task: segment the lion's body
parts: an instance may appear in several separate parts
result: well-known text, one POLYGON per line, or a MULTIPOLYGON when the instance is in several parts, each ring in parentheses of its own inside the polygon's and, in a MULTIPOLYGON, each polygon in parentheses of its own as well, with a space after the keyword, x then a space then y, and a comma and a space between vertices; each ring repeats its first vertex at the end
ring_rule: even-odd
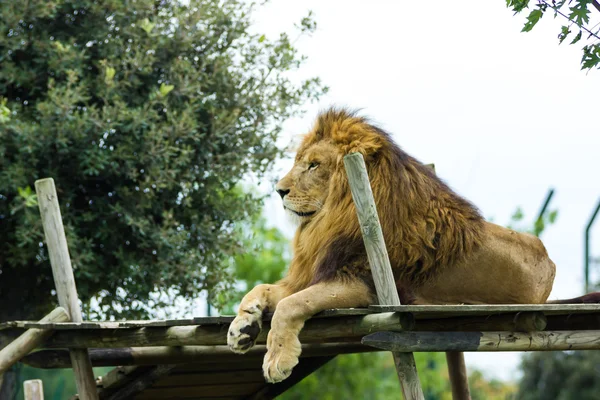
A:
POLYGON ((267 344, 268 350, 263 368, 268 381, 279 381, 288 376, 300 353, 300 346, 297 336, 307 318, 326 308, 363 307, 373 303, 376 297, 355 209, 343 164, 343 157, 354 151, 364 155, 393 272, 403 301, 418 304, 460 304, 545 303, 550 293, 555 275, 555 267, 540 240, 534 236, 513 231, 485 221, 474 206, 451 190, 427 167, 405 153, 393 143, 388 135, 365 120, 342 110, 330 110, 320 115, 313 130, 305 137, 297 153, 294 168, 276 185, 285 207, 301 219, 293 244, 294 255, 287 276, 275 285, 260 285, 247 294, 241 304, 238 316, 231 325, 228 340, 233 351, 244 352, 252 346, 260 326, 260 317, 266 309, 275 311, 267 344))

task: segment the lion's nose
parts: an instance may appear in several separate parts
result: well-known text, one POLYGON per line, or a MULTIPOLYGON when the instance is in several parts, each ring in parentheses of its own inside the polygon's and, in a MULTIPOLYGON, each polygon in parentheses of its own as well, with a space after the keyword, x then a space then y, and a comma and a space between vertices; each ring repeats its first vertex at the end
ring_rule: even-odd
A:
POLYGON ((281 196, 282 200, 290 191, 289 189, 285 190, 281 189, 276 189, 277 193, 281 196))

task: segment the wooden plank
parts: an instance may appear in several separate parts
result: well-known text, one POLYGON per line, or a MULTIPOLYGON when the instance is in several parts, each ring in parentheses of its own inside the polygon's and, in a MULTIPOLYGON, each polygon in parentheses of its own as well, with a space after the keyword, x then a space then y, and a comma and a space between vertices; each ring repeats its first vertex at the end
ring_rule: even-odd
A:
MULTIPOLYGON (((233 363, 241 360, 239 355, 232 353, 227 345, 218 346, 182 346, 170 347, 166 346, 105 349, 89 349, 90 358, 94 366, 109 366, 175 364, 180 364, 192 362, 210 362, 216 358, 223 362, 229 361, 233 363)), ((355 342, 312 344, 305 344, 302 357, 309 357, 374 351, 375 350, 358 342, 358 337, 355 342)), ((22 359, 22 363, 39 368, 67 368, 71 366, 68 350, 43 350, 33 353, 22 359)), ((256 360, 262 358, 267 350, 265 345, 257 345, 244 355, 244 359, 255 356, 256 360)))
MULTIPOLYGON (((344 157, 344 163, 364 242, 377 293, 379 303, 400 306, 400 302, 387 251, 364 159, 361 153, 352 153, 344 157)), ((394 358, 399 379, 401 383, 403 395, 406 400, 424 399, 413 355, 409 353, 394 353, 394 358)))
MULTIPOLYGON (((8 369, 26 355, 41 344, 53 333, 51 330, 35 329, 29 329, 16 339, 10 343, 0 351, 0 374, 4 373, 8 369)), ((58 307, 42 319, 42 321, 55 321, 68 320, 69 316, 63 307, 58 307)))
POLYGON ((265 380, 261 369, 257 368, 252 370, 242 370, 238 371, 231 369, 224 372, 206 372, 202 373, 181 371, 173 371, 170 375, 158 380, 153 387, 157 388, 162 387, 200 386, 220 384, 236 384, 253 382, 264 384, 265 380))
POLYGON ((561 315, 581 313, 600 313, 600 304, 530 304, 526 305, 518 304, 504 304, 502 305, 404 305, 400 306, 388 305, 375 305, 368 307, 372 310, 382 312, 405 312, 412 313, 416 319, 423 318, 446 318, 458 316, 466 316, 485 315, 502 314, 524 312, 542 312, 546 315, 561 315))
MULTIPOLYGON (((235 316, 221 316, 219 317, 199 317, 188 319, 160 320, 140 320, 118 321, 93 321, 50 323, 43 323, 39 321, 11 321, 0 323, 0 330, 12 328, 30 328, 62 330, 101 329, 133 329, 147 327, 195 326, 218 325, 230 324, 235 316)), ((378 312, 365 308, 350 308, 346 309, 339 309, 325 310, 312 317, 312 319, 323 318, 329 318, 347 316, 357 316, 373 314, 378 312)), ((263 317, 263 321, 270 321, 273 313, 265 313, 263 317)))
POLYGON ((23 382, 24 400, 44 400, 44 396, 42 380, 38 379, 33 380, 27 380, 23 382))
POLYGON ((600 331, 544 331, 527 333, 515 332, 380 332, 368 335, 362 340, 365 344, 389 351, 412 352, 416 351, 423 352, 456 351, 490 352, 503 351, 553 351, 576 350, 600 350, 600 331))
POLYGON ((191 386, 160 388, 152 388, 138 394, 135 398, 137 400, 159 400, 176 398, 181 399, 201 399, 207 397, 233 397, 250 395, 266 385, 265 382, 253 383, 231 384, 217 385, 213 385, 197 387, 191 386))
MULTIPOLYGON (((544 330, 546 326, 548 317, 544 316, 543 313, 533 312, 525 312, 527 313, 507 314, 500 314, 466 317, 456 317, 432 319, 419 319, 415 320, 415 327, 411 330, 420 331, 445 331, 458 332, 468 331, 472 332, 487 331, 523 331, 544 330)), ((564 322, 573 316, 558 316, 554 318, 559 318, 555 323, 553 330, 569 329, 570 324, 564 322)), ((600 329, 600 319, 597 327, 600 329)))
MULTIPOLYGON (((57 330, 53 336, 46 341, 45 348, 109 348, 132 347, 173 346, 204 345, 221 345, 226 343, 227 325, 211 326, 154 327, 137 329, 95 330, 57 330)), ((325 318, 308 320, 300 334, 300 340, 306 343, 313 343, 327 341, 334 342, 338 338, 349 340, 358 338, 366 334, 379 330, 401 330, 410 328, 415 324, 411 314, 401 313, 375 313, 362 316, 349 316, 342 318, 325 318)), ((268 332, 269 324, 265 323, 263 330, 257 339, 258 343, 265 343, 268 332)))
MULTIPOLYGON (((46 240, 47 247, 51 265, 59 303, 67 312, 73 322, 82 322, 81 310, 79 306, 77 293, 65 234, 54 182, 52 178, 35 181, 36 192, 46 240)), ((82 400, 98 400, 92 366, 87 351, 83 349, 72 349, 70 353, 79 394, 82 400)))
MULTIPOLYGON (((158 380, 169 373, 176 365, 159 365, 152 368, 148 371, 135 379, 129 382, 120 389, 106 397, 107 400, 129 400, 154 384, 158 380)), ((168 398, 166 396, 162 398, 168 398)))

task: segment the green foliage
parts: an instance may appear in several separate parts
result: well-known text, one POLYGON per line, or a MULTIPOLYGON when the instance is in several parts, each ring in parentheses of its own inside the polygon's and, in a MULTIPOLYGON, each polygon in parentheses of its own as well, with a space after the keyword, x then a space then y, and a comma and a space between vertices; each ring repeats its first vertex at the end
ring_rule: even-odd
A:
MULTIPOLYGON (((14 373, 16 373, 16 381, 17 379, 16 391, 14 399, 23 399, 23 382, 32 379, 41 379, 43 383, 44 395, 44 400, 62 400, 71 398, 73 393, 77 393, 77 391, 73 369, 40 369, 21 364, 17 364, 14 369, 14 373)), ((114 367, 99 367, 93 369, 94 376, 102 376, 109 372, 114 367)))
POLYGON ((521 368, 523 376, 519 384, 517 399, 522 400, 588 400, 597 399, 600 388, 600 379, 598 379, 598 371, 600 364, 600 353, 593 351, 576 351, 572 352, 535 352, 525 355, 522 361, 521 368))
MULTIPOLYGON (((585 33, 588 43, 583 48, 583 55, 581 61, 581 65, 582 69, 587 69, 600 68, 600 24, 590 25, 590 18, 592 6, 597 12, 600 12, 600 3, 596 0, 571 0, 567 2, 566 0, 558 1, 537 0, 535 3, 535 9, 528 14, 527 19, 523 27, 522 32, 530 32, 539 21, 545 13, 549 11, 553 13, 555 17, 559 16, 569 21, 568 25, 562 26, 558 37, 560 45, 573 31, 572 28, 576 28, 577 33, 570 43, 571 45, 579 42, 585 33), (566 9, 562 8, 567 5, 566 9)), ((529 7, 530 0, 506 0, 507 7, 516 13, 520 13, 529 7)))
MULTIPOLYGON (((0 297, 4 306, 0 310, 0 319, 38 318, 54 306, 53 283, 39 215, 30 190, 36 178, 55 178, 78 288, 88 317, 144 317, 179 296, 190 299, 207 289, 213 302, 233 285, 228 260, 245 250, 237 225, 253 219, 261 200, 238 189, 239 181, 250 174, 263 179, 280 151, 275 145, 283 121, 301 112, 299 105, 318 97, 325 91, 317 78, 294 84, 286 76, 304 62, 286 33, 271 41, 263 35, 248 33, 256 3, 239 0, 193 0, 186 2, 91 0, 31 0, 26 3, 10 0, 0 2, 0 189, 0 297), (91 298, 97 299, 97 308, 88 307, 91 298)), ((298 34, 310 34, 315 26, 310 17, 301 23, 298 34)))
POLYGON ((522 222, 525 216, 521 208, 517 206, 517 208, 511 217, 511 222, 506 226, 509 228, 515 230, 532 234, 536 236, 540 236, 547 226, 554 224, 558 216, 558 210, 549 210, 545 211, 543 215, 535 221, 531 227, 528 225, 523 225, 522 222))
MULTIPOLYGON (((298 384, 283 394, 281 398, 285 400, 316 399, 330 400, 337 399, 384 399, 399 398, 400 394, 399 382, 391 353, 387 352, 378 353, 340 355, 303 380, 298 384)), ((414 353, 424 394, 426 400, 448 400, 452 398, 444 353, 414 353)))
POLYGON ((219 310, 221 314, 235 314, 235 308, 245 294, 256 285, 263 283, 273 283, 282 278, 291 258, 289 240, 276 228, 267 226, 264 217, 257 215, 252 223, 241 227, 242 231, 240 236, 244 244, 245 252, 237 254, 233 259, 232 274, 236 280, 236 284, 228 293, 221 293, 218 302, 221 306, 219 310))

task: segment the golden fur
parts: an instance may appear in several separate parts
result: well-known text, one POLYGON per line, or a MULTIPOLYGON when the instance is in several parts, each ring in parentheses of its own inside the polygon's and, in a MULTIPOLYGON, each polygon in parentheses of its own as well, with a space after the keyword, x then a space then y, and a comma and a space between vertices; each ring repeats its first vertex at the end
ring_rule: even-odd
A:
POLYGON ((360 152, 365 159, 391 263, 396 277, 404 285, 418 285, 433 278, 439 270, 450 267, 469 255, 481 242, 482 219, 476 209, 449 189, 430 169, 402 151, 392 142, 387 134, 370 124, 364 119, 344 110, 331 109, 319 116, 313 129, 305 138, 298 150, 293 170, 278 183, 291 192, 283 199, 300 212, 317 211, 312 218, 303 218, 293 242, 294 259, 283 283, 295 292, 321 280, 333 279, 337 276, 351 275, 370 280, 371 275, 363 246, 361 233, 342 158, 351 152, 360 152), (313 171, 306 171, 311 164, 318 165, 313 171), (340 264, 340 255, 354 255, 341 258, 344 265, 340 264))
POLYGON ((403 303, 436 304, 471 304, 544 303, 549 296, 555 274, 555 267, 540 240, 534 236, 513 231, 485 221, 471 204, 453 192, 427 167, 405 153, 395 145, 387 134, 364 119, 344 110, 332 109, 321 114, 299 148, 293 168, 277 185, 284 207, 301 220, 293 242, 294 255, 287 276, 277 283, 258 285, 242 299, 237 316, 229 327, 228 343, 233 352, 244 353, 253 346, 262 327, 262 316, 265 311, 274 311, 262 370, 268 382, 278 382, 289 376, 301 353, 298 335, 306 319, 327 308, 364 307, 373 303, 376 297, 355 209, 344 168, 343 156, 358 151, 364 156, 391 264, 403 303))

